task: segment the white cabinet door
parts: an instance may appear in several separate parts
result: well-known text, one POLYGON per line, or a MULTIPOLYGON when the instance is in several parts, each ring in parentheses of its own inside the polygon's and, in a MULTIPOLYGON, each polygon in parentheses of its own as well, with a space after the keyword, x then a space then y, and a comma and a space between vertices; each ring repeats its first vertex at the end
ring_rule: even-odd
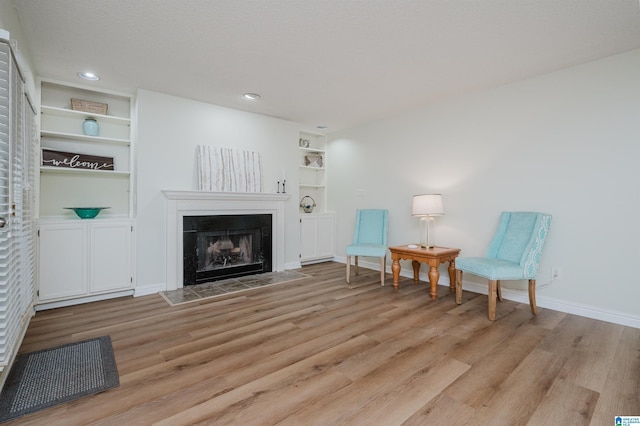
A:
POLYGON ((44 222, 40 224, 39 236, 39 303, 56 302, 82 297, 105 294, 133 288, 133 220, 75 220, 68 221, 44 222))
POLYGON ((317 256, 320 258, 329 258, 335 255, 335 215, 321 215, 318 218, 318 224, 317 228, 318 232, 317 237, 317 256))
POLYGON ((40 227, 39 236, 39 288, 38 297, 39 301, 59 299, 81 296, 87 293, 88 289, 87 280, 87 259, 88 247, 87 228, 85 224, 77 222, 66 224, 54 224, 40 227))
POLYGON ((115 290, 129 289, 132 285, 131 263, 132 237, 132 226, 130 221, 117 222, 109 221, 107 222, 95 222, 91 224, 89 259, 90 271, 89 289, 91 293, 103 292, 115 290))
POLYGON ((335 254, 335 215, 331 214, 311 214, 300 216, 300 234, 301 238, 300 249, 300 258, 301 262, 328 259, 332 258, 335 254))
POLYGON ((318 225, 318 221, 316 217, 312 216, 302 216, 300 219, 300 235, 301 239, 300 246, 300 260, 304 261, 317 258, 318 250, 317 243, 318 225))

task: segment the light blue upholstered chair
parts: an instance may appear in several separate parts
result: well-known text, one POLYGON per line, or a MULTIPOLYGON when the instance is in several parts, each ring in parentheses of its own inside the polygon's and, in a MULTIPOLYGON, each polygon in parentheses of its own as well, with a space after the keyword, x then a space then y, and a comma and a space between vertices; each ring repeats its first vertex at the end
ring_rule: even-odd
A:
POLYGON ((356 276, 358 273, 358 257, 360 256, 381 258, 380 264, 381 272, 381 285, 384 285, 385 276, 386 256, 388 247, 387 243, 388 225, 388 210, 378 209, 365 209, 356 211, 356 219, 353 242, 346 247, 346 282, 350 283, 350 278, 351 256, 355 256, 355 264, 356 276))
POLYGON ((462 274, 466 272, 489 279, 488 304, 488 316, 491 321, 495 320, 496 312, 496 296, 502 301, 500 285, 500 280, 529 280, 529 300, 532 312, 537 315, 535 295, 536 276, 540 257, 550 227, 552 216, 547 214, 534 212, 503 212, 496 232, 484 257, 464 257, 456 259, 456 304, 462 304, 462 274))

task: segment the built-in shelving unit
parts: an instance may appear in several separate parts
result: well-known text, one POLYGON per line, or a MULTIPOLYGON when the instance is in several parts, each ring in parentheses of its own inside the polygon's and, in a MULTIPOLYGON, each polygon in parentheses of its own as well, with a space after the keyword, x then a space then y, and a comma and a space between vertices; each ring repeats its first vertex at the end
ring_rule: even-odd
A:
MULTIPOLYGON (((300 132, 299 141, 299 194, 301 199, 306 196, 310 197, 316 202, 313 212, 326 212, 326 136, 304 132, 300 132)), ((300 212, 303 213, 302 207, 300 212)))
POLYGON ((301 205, 300 210, 300 264, 314 263, 331 259, 335 256, 335 244, 336 222, 335 214, 327 211, 326 180, 326 136, 307 132, 300 132, 299 139, 299 193, 301 201, 307 197, 311 197, 316 204, 311 213, 306 213, 301 205))
POLYGON ((40 80, 40 146, 41 150, 39 200, 38 249, 38 309, 43 309, 131 294, 135 287, 134 270, 135 249, 134 137, 133 127, 134 119, 133 98, 129 95, 99 90, 48 80, 40 80), (80 111, 72 108, 72 98, 107 105, 106 113, 80 111), (80 219, 68 207, 109 207, 93 219, 80 219), (86 134, 82 126, 88 118, 95 120, 99 125, 98 135, 86 134))
POLYGON ((52 150, 84 155, 113 158, 113 170, 96 170, 79 168, 40 166, 40 196, 39 213, 41 219, 78 219, 65 207, 88 206, 107 206, 111 208, 99 214, 99 219, 134 217, 135 213, 133 150, 134 145, 132 128, 133 108, 133 100, 131 96, 114 92, 90 89, 86 87, 48 80, 41 80, 40 132, 41 148, 45 150, 52 150), (106 114, 74 110, 71 106, 71 98, 103 103, 109 105, 106 114), (94 118, 99 126, 99 134, 95 136, 83 134, 83 124, 86 118, 94 118))

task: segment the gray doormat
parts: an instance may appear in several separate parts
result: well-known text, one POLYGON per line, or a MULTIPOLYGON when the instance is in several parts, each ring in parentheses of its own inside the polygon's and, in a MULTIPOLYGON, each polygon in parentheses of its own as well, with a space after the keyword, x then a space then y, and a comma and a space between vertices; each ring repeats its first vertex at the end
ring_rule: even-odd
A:
POLYGON ((5 421, 29 414, 42 409, 90 395, 119 386, 119 377, 109 335, 47 349, 18 355, 0 395, 0 423, 5 421))

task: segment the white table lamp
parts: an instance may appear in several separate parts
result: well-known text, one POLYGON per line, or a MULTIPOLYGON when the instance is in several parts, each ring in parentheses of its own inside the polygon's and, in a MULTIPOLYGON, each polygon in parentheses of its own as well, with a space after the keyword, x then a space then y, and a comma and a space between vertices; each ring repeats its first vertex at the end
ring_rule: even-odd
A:
POLYGON ((422 194, 413 196, 412 211, 412 216, 421 216, 421 232, 420 243, 423 248, 430 248, 435 247, 430 243, 429 234, 429 222, 433 217, 444 215, 443 203, 441 194, 422 194))

